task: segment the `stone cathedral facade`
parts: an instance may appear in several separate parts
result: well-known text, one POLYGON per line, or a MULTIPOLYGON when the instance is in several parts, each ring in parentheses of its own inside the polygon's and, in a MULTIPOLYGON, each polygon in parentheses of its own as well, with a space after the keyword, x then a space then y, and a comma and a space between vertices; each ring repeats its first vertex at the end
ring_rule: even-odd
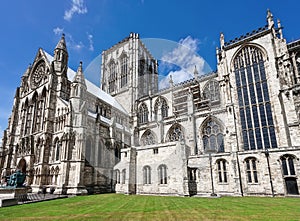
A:
POLYGON ((131 194, 151 194, 189 196, 226 195, 271 195, 276 196, 299 195, 300 175, 300 40, 287 43, 283 36, 280 21, 274 22, 272 14, 268 11, 266 25, 233 40, 225 41, 224 34, 220 35, 220 47, 216 50, 217 62, 217 71, 200 76, 195 68, 193 79, 177 84, 170 79, 170 87, 162 90, 158 90, 158 63, 140 39, 138 34, 134 33, 102 53, 101 78, 101 89, 85 79, 81 62, 76 73, 68 67, 68 55, 64 35, 56 46, 53 57, 43 50, 39 49, 33 63, 26 71, 16 92, 11 116, 3 137, 0 166, 2 178, 19 169, 27 173, 27 184, 36 192, 43 186, 55 188, 55 193, 77 194, 111 192, 131 194))

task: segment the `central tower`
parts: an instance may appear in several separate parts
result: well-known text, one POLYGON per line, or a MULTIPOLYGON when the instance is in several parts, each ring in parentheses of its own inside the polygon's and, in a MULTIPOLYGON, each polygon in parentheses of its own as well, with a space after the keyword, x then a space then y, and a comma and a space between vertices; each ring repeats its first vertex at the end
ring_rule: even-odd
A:
POLYGON ((131 33, 129 37, 127 37, 109 49, 102 52, 101 80, 100 83, 102 90, 115 97, 118 102, 133 116, 135 111, 134 105, 136 100, 141 97, 148 96, 157 92, 158 88, 158 66, 157 61, 153 57, 139 38, 139 34, 135 33, 131 33))

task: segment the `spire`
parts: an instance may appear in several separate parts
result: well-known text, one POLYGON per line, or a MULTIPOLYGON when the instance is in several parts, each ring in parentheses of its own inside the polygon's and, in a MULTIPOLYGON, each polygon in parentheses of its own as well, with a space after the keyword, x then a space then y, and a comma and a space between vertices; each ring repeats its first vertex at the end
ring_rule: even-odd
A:
POLYGON ((67 49, 65 39, 65 34, 62 34, 62 36, 55 49, 55 50, 58 49, 65 50, 63 51, 67 52, 67 49))
POLYGON ((172 88, 174 85, 173 78, 172 80, 172 75, 170 75, 169 83, 172 88))
POLYGON ((195 64, 194 73, 194 77, 196 81, 198 78, 198 74, 200 73, 198 73, 196 65, 195 64))
POLYGON ((220 36, 220 43, 221 49, 224 47, 225 43, 224 35, 221 31, 220 36))
POLYGON ((267 17, 268 27, 269 29, 273 27, 274 26, 274 22, 272 13, 271 12, 269 8, 267 11, 267 17))
POLYGON ((283 39, 283 36, 281 23, 279 19, 277 19, 278 30, 280 38, 281 39, 283 39))
POLYGON ((74 83, 80 83, 84 85, 86 85, 85 83, 85 79, 82 68, 82 61, 80 61, 80 64, 78 68, 75 76, 73 80, 74 83))

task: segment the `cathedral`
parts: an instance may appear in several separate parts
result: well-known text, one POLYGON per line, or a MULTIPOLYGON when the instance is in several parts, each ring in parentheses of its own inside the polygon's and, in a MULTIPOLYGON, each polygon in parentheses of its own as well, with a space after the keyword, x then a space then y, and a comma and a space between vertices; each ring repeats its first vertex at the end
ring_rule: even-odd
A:
POLYGON ((272 13, 268 10, 266 25, 229 41, 225 41, 224 35, 220 34, 220 46, 216 49, 217 71, 199 76, 196 66, 192 79, 176 84, 169 78, 170 87, 163 89, 158 89, 158 61, 151 54, 137 33, 133 33, 112 47, 102 52, 101 79, 100 88, 85 78, 81 62, 76 72, 68 67, 68 52, 63 34, 54 51, 53 56, 42 49, 38 50, 33 62, 26 70, 16 91, 11 114, 2 141, 0 156, 1 179, 4 179, 18 169, 27 174, 26 183, 36 193, 43 188, 55 190, 54 194, 86 194, 112 192, 128 194, 144 194, 190 196, 247 196, 251 195, 270 196, 299 195, 300 160, 300 40, 288 43, 284 37, 280 21, 274 21, 272 13))

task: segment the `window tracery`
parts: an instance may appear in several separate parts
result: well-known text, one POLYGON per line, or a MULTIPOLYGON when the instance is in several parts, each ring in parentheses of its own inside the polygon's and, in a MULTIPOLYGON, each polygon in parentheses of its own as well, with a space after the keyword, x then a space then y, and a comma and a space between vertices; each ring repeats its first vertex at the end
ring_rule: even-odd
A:
POLYGON ((148 121, 148 109, 145 103, 141 104, 141 105, 139 109, 139 123, 147 123, 148 121))
POLYGON ((121 57, 121 88, 127 85, 128 77, 128 57, 125 55, 121 57))
POLYGON ((223 128, 214 120, 210 118, 205 123, 203 127, 202 132, 203 146, 205 151, 220 152, 224 152, 224 143, 223 128))
POLYGON ((240 120, 242 128, 242 135, 244 146, 244 150, 257 149, 276 148, 277 146, 271 106, 268 89, 268 85, 266 75, 262 51, 256 47, 252 46, 246 46, 237 54, 233 61, 238 99, 240 120))
POLYGON ((203 92, 204 99, 208 99, 213 103, 218 103, 220 100, 220 96, 219 83, 217 81, 213 80, 209 82, 208 82, 205 87, 203 91, 203 92))
POLYGON ((154 134, 149 130, 147 130, 142 136, 141 140, 143 145, 145 146, 148 145, 152 145, 156 143, 156 140, 154 134))
POLYGON ((179 141, 183 139, 184 137, 184 136, 181 126, 178 124, 173 125, 169 130, 168 133, 168 141, 179 141))
POLYGON ((109 77, 108 81, 109 91, 110 93, 115 91, 116 90, 117 82, 117 69, 116 64, 112 61, 109 66, 109 77))
POLYGON ((154 109, 154 113, 155 119, 156 121, 158 117, 158 112, 160 108, 160 111, 162 119, 167 118, 168 116, 168 107, 169 109, 167 102, 164 98, 158 98, 155 103, 154 109))

